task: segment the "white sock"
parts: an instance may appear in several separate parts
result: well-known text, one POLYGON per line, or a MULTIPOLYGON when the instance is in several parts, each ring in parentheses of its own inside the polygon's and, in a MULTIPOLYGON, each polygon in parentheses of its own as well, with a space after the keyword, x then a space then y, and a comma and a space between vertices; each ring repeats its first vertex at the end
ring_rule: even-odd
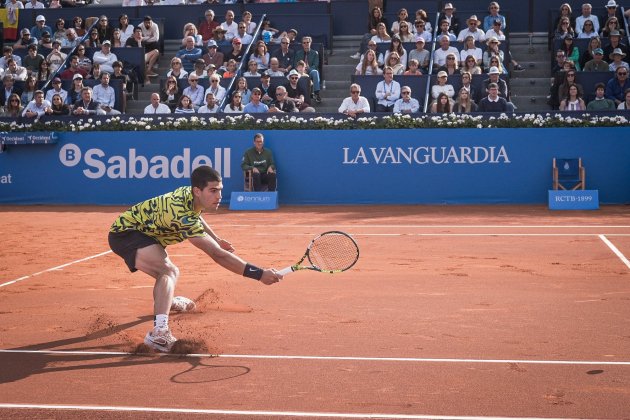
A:
POLYGON ((161 330, 168 329, 168 314, 159 314, 154 316, 154 327, 161 330))

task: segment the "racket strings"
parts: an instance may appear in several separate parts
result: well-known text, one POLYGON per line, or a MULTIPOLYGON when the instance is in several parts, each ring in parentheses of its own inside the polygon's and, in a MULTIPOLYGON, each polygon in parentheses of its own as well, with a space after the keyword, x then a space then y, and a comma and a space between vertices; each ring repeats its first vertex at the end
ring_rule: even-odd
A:
POLYGON ((309 252, 309 261, 315 266, 325 271, 342 271, 351 267, 358 260, 359 252, 357 245, 350 237, 343 234, 332 233, 330 234, 325 234, 316 239, 311 246, 309 252))

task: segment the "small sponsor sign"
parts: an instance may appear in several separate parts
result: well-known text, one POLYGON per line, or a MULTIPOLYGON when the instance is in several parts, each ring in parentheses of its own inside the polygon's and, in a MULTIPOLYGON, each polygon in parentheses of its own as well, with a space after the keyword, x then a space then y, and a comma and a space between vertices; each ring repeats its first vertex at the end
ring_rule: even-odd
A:
POLYGON ((278 192, 232 192, 230 200, 230 210, 274 210, 278 209, 278 192))
POLYGON ((550 210, 594 210, 599 209, 599 205, 598 190, 572 190, 568 191, 564 190, 548 190, 548 204, 550 210))
POLYGON ((43 144, 56 144, 58 141, 58 135, 54 132, 38 132, 34 133, 22 132, 8 133, 4 132, 0 134, 0 144, 5 145, 20 145, 43 144))

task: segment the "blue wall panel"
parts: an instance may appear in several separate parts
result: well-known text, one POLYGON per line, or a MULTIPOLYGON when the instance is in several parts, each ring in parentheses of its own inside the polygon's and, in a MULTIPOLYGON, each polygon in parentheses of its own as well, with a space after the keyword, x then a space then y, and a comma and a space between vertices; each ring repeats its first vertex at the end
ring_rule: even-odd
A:
MULTIPOLYGON (((587 173, 587 189, 599 189, 601 203, 630 203, 630 128, 592 128, 586 129, 448 129, 324 131, 265 131, 266 145, 273 150, 279 167, 280 204, 293 204, 450 203, 545 203, 551 183, 551 163, 553 157, 582 157, 587 173)), ((212 164, 224 177, 226 200, 232 191, 241 191, 243 181, 240 162, 243 151, 252 145, 254 131, 182 131, 178 132, 120 132, 60 133, 58 145, 9 146, 5 153, 0 154, 0 203, 109 204, 130 204, 187 184, 191 167, 198 163, 212 164)))

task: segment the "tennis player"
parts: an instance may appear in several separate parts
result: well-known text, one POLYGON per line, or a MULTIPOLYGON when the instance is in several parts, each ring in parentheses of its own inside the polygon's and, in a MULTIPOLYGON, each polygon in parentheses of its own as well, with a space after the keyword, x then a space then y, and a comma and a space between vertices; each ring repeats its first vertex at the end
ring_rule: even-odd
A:
POLYGON ((187 240, 206 253, 217 263, 228 270, 259 281, 268 286, 283 278, 275 269, 263 269, 248 263, 233 253, 232 245, 227 241, 218 237, 202 217, 202 211, 217 210, 221 200, 223 184, 220 174, 210 166, 200 166, 191 173, 191 185, 178 188, 172 192, 150 199, 135 205, 120 215, 112 225, 109 234, 109 244, 114 253, 123 258, 131 272, 139 270, 156 279, 153 291, 154 301, 154 328, 146 334, 144 342, 153 349, 168 353, 177 340, 170 332, 168 321, 169 311, 192 311, 195 307, 195 302, 182 296, 174 297, 174 292, 180 271, 167 256, 166 246, 187 240))

